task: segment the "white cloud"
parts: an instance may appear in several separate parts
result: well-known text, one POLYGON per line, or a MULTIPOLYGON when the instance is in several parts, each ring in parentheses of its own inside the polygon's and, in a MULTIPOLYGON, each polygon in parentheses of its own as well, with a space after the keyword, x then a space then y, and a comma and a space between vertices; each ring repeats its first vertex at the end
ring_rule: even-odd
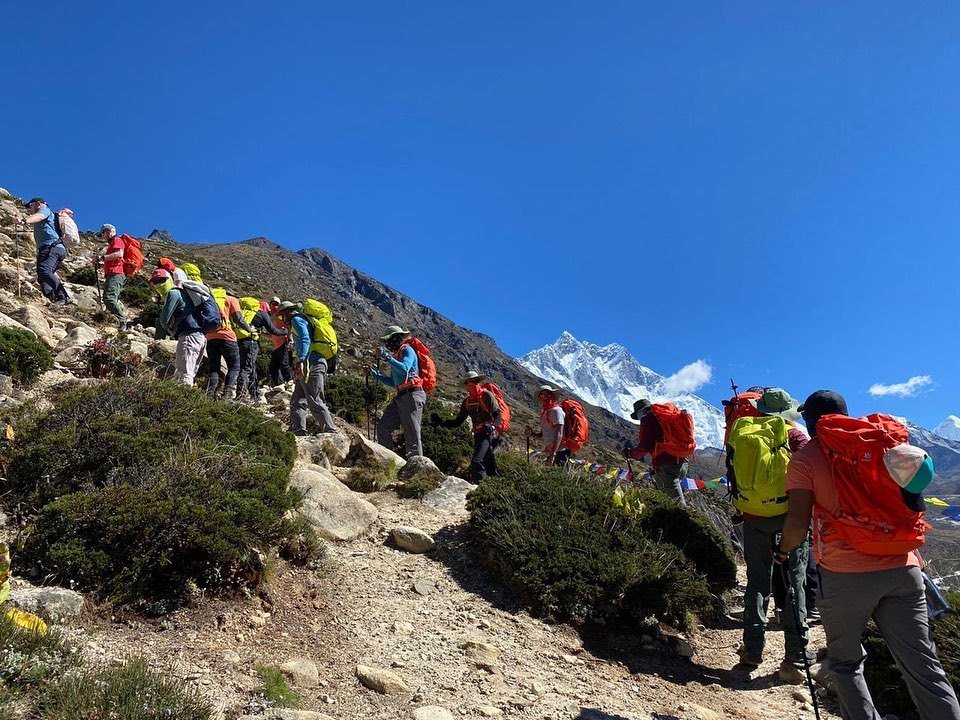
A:
POLYGON ((871 386, 868 391, 873 397, 889 396, 908 397, 912 397, 920 391, 933 383, 932 377, 928 375, 920 375, 911 377, 905 382, 887 385, 888 384, 876 383, 871 386))
POLYGON ((684 392, 694 392, 711 381, 712 375, 712 367, 703 360, 698 360, 685 366, 663 381, 662 392, 668 396, 674 396, 684 392))

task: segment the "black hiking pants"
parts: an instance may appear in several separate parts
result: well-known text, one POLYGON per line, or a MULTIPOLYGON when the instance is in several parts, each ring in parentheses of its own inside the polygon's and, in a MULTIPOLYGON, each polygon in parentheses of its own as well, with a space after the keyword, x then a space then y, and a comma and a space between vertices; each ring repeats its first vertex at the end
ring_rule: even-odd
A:
POLYGON ((237 400, 248 397, 256 399, 257 395, 257 389, 256 364, 259 351, 259 340, 251 337, 239 341, 240 363, 240 369, 238 383, 237 400))
POLYGON ((240 367, 240 356, 237 342, 223 339, 212 339, 207 341, 207 354, 209 366, 208 394, 211 399, 216 399, 220 378, 221 361, 225 361, 227 368, 224 385, 223 395, 225 400, 233 399, 240 367))
POLYGON ((271 386, 276 386, 287 382, 292 378, 291 359, 286 343, 280 347, 273 350, 271 354, 269 370, 271 386))
POLYGON ((488 476, 495 477, 499 475, 494 451, 500 442, 499 438, 491 436, 490 432, 484 428, 474 434, 474 452, 470 464, 470 471, 471 481, 476 483, 488 476))

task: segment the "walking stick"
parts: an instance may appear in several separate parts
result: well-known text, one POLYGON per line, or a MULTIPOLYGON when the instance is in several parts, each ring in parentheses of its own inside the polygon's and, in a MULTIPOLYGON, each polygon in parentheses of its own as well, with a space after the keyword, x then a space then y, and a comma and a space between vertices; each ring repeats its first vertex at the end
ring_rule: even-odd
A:
MULTIPOLYGON (((16 266, 17 270, 17 298, 21 297, 21 265, 20 258, 19 237, 15 241, 16 266)), ((29 228, 28 224, 24 221, 20 221, 24 228, 29 228)))
MULTIPOLYGON (((796 629, 799 635, 801 630, 801 621, 799 609, 797 602, 797 591, 787 571, 788 560, 781 564, 780 569, 783 575, 784 583, 787 587, 787 599, 792 607, 796 629)), ((801 636, 802 659, 806 677, 807 684, 810 694, 816 720, 820 720, 819 703, 812 678, 809 659, 807 655, 808 639, 801 636)), ((776 537, 776 547, 779 547, 780 537, 779 532, 776 537)))
POLYGON ((104 309, 103 302, 103 298, 100 279, 100 266, 98 262, 94 262, 94 270, 95 274, 97 291, 98 303, 101 314, 104 309))
POLYGON ((373 399, 371 393, 370 375, 366 372, 365 379, 365 391, 367 403, 366 406, 367 411, 366 426, 367 434, 369 440, 373 440, 372 434, 373 420, 373 399))
POLYGON ((528 434, 525 438, 526 450, 526 459, 528 466, 531 462, 530 451, 530 437, 528 434))

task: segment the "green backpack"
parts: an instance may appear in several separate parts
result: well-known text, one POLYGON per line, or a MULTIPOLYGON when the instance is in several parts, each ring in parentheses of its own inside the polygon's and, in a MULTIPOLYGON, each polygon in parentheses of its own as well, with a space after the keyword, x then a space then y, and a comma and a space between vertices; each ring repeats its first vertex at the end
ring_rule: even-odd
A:
POLYGON ((787 510, 786 473, 791 454, 789 448, 788 425, 782 418, 774 416, 742 417, 736 420, 732 428, 728 442, 733 451, 733 505, 742 512, 756 516, 771 517, 784 514, 787 510))
POLYGON ((333 314, 325 304, 313 299, 306 299, 303 304, 302 316, 307 320, 310 330, 311 342, 310 351, 318 353, 327 360, 331 360, 337 353, 339 348, 336 333, 332 325, 333 319, 333 314))

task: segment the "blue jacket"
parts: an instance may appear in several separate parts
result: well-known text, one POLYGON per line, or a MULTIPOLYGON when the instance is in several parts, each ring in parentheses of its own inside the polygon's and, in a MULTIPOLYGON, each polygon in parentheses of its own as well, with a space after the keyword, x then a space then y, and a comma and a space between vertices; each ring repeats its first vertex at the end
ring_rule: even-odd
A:
POLYGON ((412 369, 415 373, 419 373, 419 365, 417 355, 413 348, 408 345, 403 350, 400 361, 393 357, 386 358, 390 365, 390 375, 385 375, 372 370, 371 376, 384 384, 394 388, 404 384, 412 369))
POLYGON ((293 340, 293 356, 295 361, 302 362, 308 358, 311 363, 323 357, 317 352, 309 353, 311 342, 310 330, 308 321, 302 315, 294 315, 291 321, 290 333, 293 340))
POLYGON ((173 335, 178 339, 186 335, 197 332, 201 332, 201 328, 193 316, 193 306, 188 294, 177 288, 172 288, 167 292, 160 320, 162 326, 169 329, 175 324, 173 335))

